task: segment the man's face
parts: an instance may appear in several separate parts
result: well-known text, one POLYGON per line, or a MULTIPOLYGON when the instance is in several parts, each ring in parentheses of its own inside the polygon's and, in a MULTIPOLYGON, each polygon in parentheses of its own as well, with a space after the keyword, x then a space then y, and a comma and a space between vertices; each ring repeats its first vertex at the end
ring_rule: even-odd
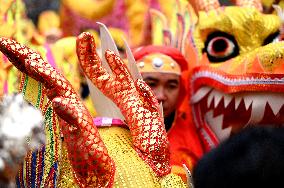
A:
POLYGON ((160 73, 154 72, 156 73, 142 73, 142 76, 145 82, 150 86, 157 98, 160 104, 161 101, 163 105, 164 116, 165 118, 169 116, 171 113, 175 111, 178 98, 179 94, 180 82, 180 76, 176 74, 170 73, 160 73))

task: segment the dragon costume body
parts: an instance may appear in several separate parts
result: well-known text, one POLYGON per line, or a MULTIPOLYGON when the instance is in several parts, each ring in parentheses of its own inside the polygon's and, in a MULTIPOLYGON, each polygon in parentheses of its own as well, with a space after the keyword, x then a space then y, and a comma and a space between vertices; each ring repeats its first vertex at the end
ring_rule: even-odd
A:
MULTIPOLYGON (((9 39, 0 38, 0 49, 19 70, 24 73, 22 77, 20 88, 26 98, 42 111, 45 118, 46 146, 38 151, 30 152, 27 156, 23 167, 18 178, 18 185, 22 187, 41 186, 83 187, 94 186, 100 187, 123 186, 134 187, 185 186, 178 177, 170 174, 169 155, 168 143, 159 108, 151 90, 139 79, 135 78, 130 64, 129 72, 118 55, 111 51, 106 51, 101 61, 95 51, 95 45, 90 34, 84 33, 77 39, 77 55, 86 76, 101 92, 112 100, 119 109, 122 116, 119 124, 114 119, 101 119, 101 125, 110 126, 96 128, 92 118, 67 80, 35 52, 24 46, 9 39)), ((195 9, 199 11, 198 20, 195 27, 191 27, 183 46, 184 53, 189 63, 189 82, 191 122, 196 126, 191 130, 199 136, 197 142, 202 142, 202 150, 206 152, 215 147, 223 140, 240 131, 243 127, 256 125, 279 124, 283 122, 282 94, 283 90, 283 42, 278 42, 278 32, 281 25, 280 19, 275 15, 266 15, 261 13, 261 5, 259 1, 236 1, 236 6, 220 7, 219 1, 197 1, 192 3, 195 9)), ((183 105, 189 105, 186 100, 183 105)))
MULTIPOLYGON (((169 162, 169 149, 167 137, 158 103, 151 90, 144 82, 135 75, 135 64, 130 66, 129 70, 120 58, 115 52, 108 50, 103 51, 105 55, 103 60, 97 55, 94 40, 90 33, 82 33, 77 40, 77 53, 82 69, 92 84, 106 96, 111 99, 118 108, 124 119, 119 121, 113 118, 103 118, 95 122, 69 82, 65 79, 63 75, 42 59, 38 53, 10 39, 0 38, 0 49, 23 74, 20 90, 24 93, 25 98, 41 110, 45 120, 45 127, 47 138, 45 147, 27 154, 23 167, 17 179, 17 186, 25 187, 114 187, 186 187, 181 178, 171 173, 171 168, 169 162)), ((131 54, 129 54, 129 59, 131 63, 131 54)), ((112 109, 104 109, 109 111, 112 109)))

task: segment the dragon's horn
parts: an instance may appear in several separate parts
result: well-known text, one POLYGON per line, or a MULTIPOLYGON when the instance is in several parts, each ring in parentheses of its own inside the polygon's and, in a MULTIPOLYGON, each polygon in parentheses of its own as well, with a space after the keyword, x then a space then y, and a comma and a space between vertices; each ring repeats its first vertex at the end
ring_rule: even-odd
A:
POLYGON ((208 11, 214 9, 218 9, 220 6, 220 4, 218 0, 190 0, 190 2, 194 8, 197 12, 200 11, 208 11))
POLYGON ((262 4, 260 0, 235 0, 235 4, 238 6, 251 7, 253 7, 259 10, 260 11, 264 10, 263 9, 262 4))

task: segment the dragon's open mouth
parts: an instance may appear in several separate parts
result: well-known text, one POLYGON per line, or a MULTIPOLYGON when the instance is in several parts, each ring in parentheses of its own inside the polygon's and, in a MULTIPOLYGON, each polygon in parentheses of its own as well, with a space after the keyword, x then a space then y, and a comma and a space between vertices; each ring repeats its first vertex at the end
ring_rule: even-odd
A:
POLYGON ((278 126, 284 123, 284 93, 266 92, 240 92, 229 94, 227 94, 206 86, 200 88, 193 96, 191 101, 194 106, 194 110, 193 110, 198 126, 202 125, 210 129, 217 138, 218 142, 237 132, 241 129, 249 125, 251 126, 256 125, 273 125, 278 126))

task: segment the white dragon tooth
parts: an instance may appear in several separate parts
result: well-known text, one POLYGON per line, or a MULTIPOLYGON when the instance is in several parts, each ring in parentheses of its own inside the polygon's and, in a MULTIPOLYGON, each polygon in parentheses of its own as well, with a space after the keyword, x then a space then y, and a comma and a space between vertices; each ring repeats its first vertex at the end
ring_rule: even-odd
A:
POLYGON ((212 89, 211 87, 205 86, 206 87, 202 87, 192 96, 191 100, 191 104, 192 102, 193 104, 198 102, 206 96, 212 89))
POLYGON ((214 93, 214 107, 216 108, 220 102, 223 97, 223 94, 222 93, 217 91, 218 90, 215 90, 211 93, 214 93))
POLYGON ((225 94, 224 95, 224 107, 226 108, 229 104, 233 98, 231 95, 225 94))
POLYGON ((284 103, 284 98, 282 93, 282 95, 279 93, 274 93, 269 95, 268 103, 272 110, 275 116, 277 115, 284 103))
POLYGON ((207 106, 209 107, 212 102, 213 98, 214 100, 214 105, 216 108, 223 96, 223 93, 218 90, 213 90, 209 95, 207 101, 207 106))
POLYGON ((224 115, 222 114, 216 117, 213 117, 213 109, 205 114, 205 118, 209 126, 215 134, 219 140, 220 141, 222 141, 226 139, 230 136, 232 128, 233 127, 230 127, 223 129, 223 121, 224 115))
POLYGON ((248 110, 248 109, 253 101, 253 96, 249 95, 250 96, 244 96, 243 100, 244 98, 244 102, 246 110, 248 110))
POLYGON ((235 96, 235 110, 237 110, 240 104, 243 97, 239 95, 237 96, 235 96))
POLYGON ((252 104, 251 116, 248 122, 248 124, 256 124, 260 122, 263 118, 267 101, 267 96, 262 94, 258 95, 259 94, 255 94, 254 97, 252 104))

